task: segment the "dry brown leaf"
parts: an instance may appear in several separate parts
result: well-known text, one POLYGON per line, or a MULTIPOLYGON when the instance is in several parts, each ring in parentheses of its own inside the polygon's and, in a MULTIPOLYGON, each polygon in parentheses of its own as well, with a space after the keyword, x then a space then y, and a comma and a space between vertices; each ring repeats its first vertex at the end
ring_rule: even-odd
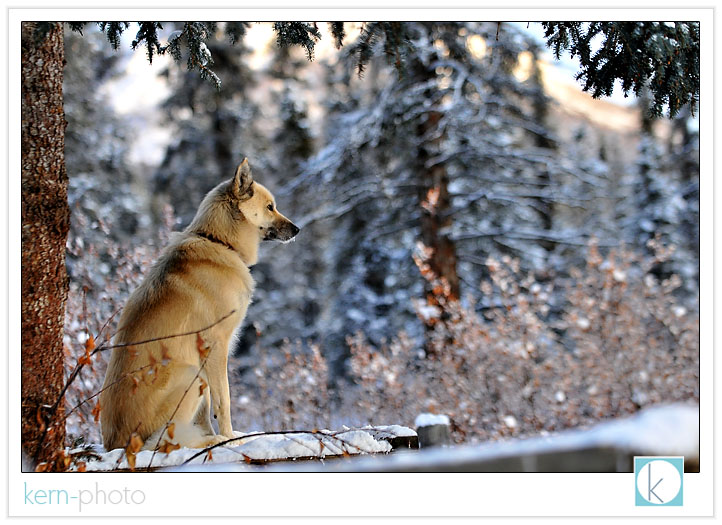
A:
POLYGON ((172 443, 166 440, 163 444, 158 450, 159 452, 164 453, 169 453, 180 448, 179 444, 172 443))
POLYGON ((132 453, 126 451, 126 455, 128 464, 131 470, 135 470, 136 460, 136 454, 132 453))
POLYGON ((129 443, 128 448, 132 453, 137 453, 142 447, 144 443, 140 436, 135 432, 131 435, 129 443))
POLYGON ((96 423, 100 420, 99 419, 101 409, 101 405, 99 399, 91 412, 93 416, 96 423))
POLYGON ((202 359, 206 359, 210 350, 210 348, 205 342, 199 333, 197 333, 196 343, 197 349, 202 359))
POLYGON ((88 338, 85 343, 85 349, 87 355, 95 349, 95 340, 93 335, 89 334, 88 338))

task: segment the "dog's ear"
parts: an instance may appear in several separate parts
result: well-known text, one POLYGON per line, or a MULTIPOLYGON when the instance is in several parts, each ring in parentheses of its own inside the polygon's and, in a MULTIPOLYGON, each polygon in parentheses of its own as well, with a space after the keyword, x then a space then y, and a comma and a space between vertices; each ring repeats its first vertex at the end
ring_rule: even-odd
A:
POLYGON ((245 200, 250 199, 253 195, 253 191, 252 186, 253 180, 250 167, 247 158, 244 158, 243 162, 237 167, 231 186, 231 191, 234 197, 239 200, 245 200))

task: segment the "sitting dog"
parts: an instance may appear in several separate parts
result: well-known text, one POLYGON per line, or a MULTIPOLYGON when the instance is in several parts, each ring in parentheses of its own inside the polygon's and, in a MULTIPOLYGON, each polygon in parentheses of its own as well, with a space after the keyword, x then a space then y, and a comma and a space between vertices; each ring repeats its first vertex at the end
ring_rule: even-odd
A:
POLYGON ((248 162, 245 158, 237 168, 233 178, 218 185, 206 195, 190 225, 171 240, 142 283, 130 296, 122 312, 100 399, 101 429, 106 450, 127 446, 133 433, 137 433, 147 449, 157 449, 162 441, 190 448, 204 448, 234 437, 230 414, 230 399, 227 365, 230 340, 243 321, 253 293, 254 283, 249 268, 257 262, 259 245, 264 240, 290 241, 300 230, 277 210, 273 195, 262 185, 253 180, 248 162), (211 407, 218 422, 219 434, 215 434, 211 422, 211 407))

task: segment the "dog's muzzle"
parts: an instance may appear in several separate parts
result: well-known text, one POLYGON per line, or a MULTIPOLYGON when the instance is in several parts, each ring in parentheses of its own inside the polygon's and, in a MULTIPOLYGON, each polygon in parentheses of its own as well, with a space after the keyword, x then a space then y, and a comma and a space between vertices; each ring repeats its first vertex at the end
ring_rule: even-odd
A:
POLYGON ((279 226, 274 226, 268 229, 267 230, 263 240, 276 240, 284 242, 290 241, 292 239, 299 233, 300 229, 294 223, 286 222, 279 226))

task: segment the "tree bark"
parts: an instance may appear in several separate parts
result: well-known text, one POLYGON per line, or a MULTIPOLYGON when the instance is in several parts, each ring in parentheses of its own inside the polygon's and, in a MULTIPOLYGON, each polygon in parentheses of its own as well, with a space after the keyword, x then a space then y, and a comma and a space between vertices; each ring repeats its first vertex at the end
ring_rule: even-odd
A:
MULTIPOLYGON (((448 235, 448 231, 452 223, 452 218, 447 213, 450 207, 450 196, 448 190, 448 177, 445 166, 438 164, 428 167, 428 163, 441 146, 441 137, 430 140, 419 148, 418 152, 420 182, 419 187, 419 200, 423 203, 421 212, 421 241, 428 247, 432 249, 431 258, 427 261, 437 277, 449 284, 450 298, 459 299, 460 287, 457 271, 457 259, 455 245, 448 235)), ((419 125, 419 137, 428 137, 439 133, 438 124, 442 114, 437 111, 430 111, 425 121, 419 125)))
POLYGON ((65 432, 62 401, 57 402, 63 387, 63 328, 68 286, 65 262, 65 253, 69 224, 69 209, 67 199, 68 182, 64 158, 64 134, 66 122, 64 117, 62 88, 64 59, 63 27, 61 23, 22 23, 22 161, 21 174, 22 196, 22 285, 22 346, 21 351, 22 373, 22 413, 21 432, 24 452, 36 462, 53 463, 64 444, 65 432))
MULTIPOLYGON (((434 164, 433 160, 441 151, 443 144, 443 132, 438 128, 443 114, 438 109, 434 89, 430 87, 423 95, 433 103, 418 124, 416 132, 418 142, 416 170, 419 182, 419 191, 418 196, 421 207, 421 242, 431 250, 426 262, 437 280, 443 284, 445 289, 440 293, 431 282, 425 280, 425 292, 427 303, 440 309, 439 319, 430 319, 425 322, 426 335, 425 350, 428 356, 434 355, 438 350, 432 341, 434 331, 444 326, 449 316, 444 306, 450 301, 457 301, 460 296, 460 282, 457 271, 457 262, 456 247, 449 235, 449 230, 452 224, 452 218, 448 213, 451 204, 448 188, 449 181, 446 167, 441 163, 434 164)), ((429 65, 433 60, 426 63, 419 59, 414 65, 414 82, 419 83, 429 83, 436 79, 436 70, 429 65)))

